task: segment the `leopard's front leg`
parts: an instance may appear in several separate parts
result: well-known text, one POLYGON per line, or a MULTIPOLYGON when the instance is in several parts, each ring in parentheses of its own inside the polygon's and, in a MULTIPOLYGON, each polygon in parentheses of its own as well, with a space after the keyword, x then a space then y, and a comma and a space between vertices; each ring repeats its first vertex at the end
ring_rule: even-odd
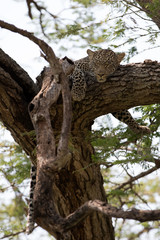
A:
POLYGON ((85 98, 86 88, 86 83, 85 76, 82 70, 78 68, 75 68, 72 75, 70 76, 72 83, 71 94, 74 101, 80 101, 84 99, 85 98))

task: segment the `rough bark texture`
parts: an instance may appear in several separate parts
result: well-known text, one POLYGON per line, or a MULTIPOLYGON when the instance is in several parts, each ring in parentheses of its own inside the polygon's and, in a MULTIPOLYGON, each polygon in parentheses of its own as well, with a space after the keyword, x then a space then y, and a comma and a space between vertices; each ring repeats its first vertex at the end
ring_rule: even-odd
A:
POLYGON ((38 92, 38 89, 36 85, 26 72, 12 59, 0 49, 0 119, 11 133, 16 142, 18 142, 23 148, 30 157, 34 162, 35 157, 33 151, 35 147, 35 143, 33 139, 29 133, 33 130, 33 126, 28 113, 28 104, 32 99, 38 92))
POLYGON ((83 128, 90 124, 93 119, 101 115, 106 114, 112 112, 130 108, 139 105, 145 105, 154 103, 159 102, 160 70, 160 63, 150 61, 146 61, 143 63, 129 64, 125 66, 120 66, 116 72, 109 78, 107 80, 104 84, 100 84, 95 82, 90 81, 88 75, 88 88, 85 99, 80 104, 76 103, 74 104, 73 121, 76 126, 74 128, 78 126, 83 128), (79 108, 80 105, 84 107, 79 108))
MULTIPOLYGON (((72 158, 67 168, 63 168, 61 171, 54 174, 52 178, 48 178, 44 184, 48 186, 41 202, 44 202, 44 209, 48 209, 48 216, 52 213, 48 207, 53 205, 56 210, 62 217, 67 216, 74 211, 80 206, 89 200, 98 199, 102 201, 107 201, 103 187, 103 181, 101 176, 99 167, 92 163, 91 157, 94 152, 90 143, 89 135, 92 124, 95 118, 101 115, 132 107, 138 105, 142 105, 156 103, 160 103, 160 64, 156 62, 144 62, 146 63, 133 64, 124 66, 120 66, 118 70, 103 84, 98 83, 90 75, 86 76, 88 82, 88 86, 86 96, 84 100, 80 102, 74 102, 72 106, 73 110, 72 127, 69 144, 69 148, 72 153, 72 158), (53 200, 50 204, 50 196, 52 195, 53 200)), ((35 142, 28 133, 33 130, 33 127, 28 112, 28 105, 33 96, 38 92, 37 87, 25 72, 11 59, 1 50, 0 61, 0 117, 4 124, 11 132, 14 138, 31 157, 31 161, 35 162, 35 158, 33 154, 35 147, 35 142)), ((70 239, 94 239, 103 239, 110 240, 114 239, 113 229, 110 218, 99 213, 94 213, 88 217, 82 222, 71 230, 69 234, 70 239)), ((56 104, 54 104, 50 111, 52 120, 52 126, 57 141, 59 135, 61 130, 63 110, 62 109, 62 99, 60 96, 56 104)), ((51 231, 49 227, 50 220, 42 221, 43 212, 36 212, 37 223, 48 231, 53 235, 57 237, 56 228, 51 231)))

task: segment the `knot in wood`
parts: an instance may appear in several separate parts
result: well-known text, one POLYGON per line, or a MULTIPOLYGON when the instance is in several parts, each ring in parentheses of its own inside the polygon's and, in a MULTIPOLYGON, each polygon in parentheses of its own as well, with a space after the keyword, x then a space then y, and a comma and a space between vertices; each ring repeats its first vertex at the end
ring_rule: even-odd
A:
POLYGON ((36 121, 42 121, 46 119, 44 115, 41 113, 37 113, 39 114, 35 114, 34 119, 34 121, 38 122, 36 121))

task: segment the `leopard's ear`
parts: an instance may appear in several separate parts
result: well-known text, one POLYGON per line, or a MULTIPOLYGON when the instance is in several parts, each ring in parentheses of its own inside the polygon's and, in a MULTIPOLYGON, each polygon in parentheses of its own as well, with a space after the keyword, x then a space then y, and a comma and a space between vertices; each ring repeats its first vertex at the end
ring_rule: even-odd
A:
POLYGON ((119 53, 117 54, 118 60, 119 65, 120 63, 123 59, 125 55, 124 51, 123 53, 119 53))
POLYGON ((89 57, 90 60, 93 58, 94 52, 89 49, 87 49, 87 53, 89 57))

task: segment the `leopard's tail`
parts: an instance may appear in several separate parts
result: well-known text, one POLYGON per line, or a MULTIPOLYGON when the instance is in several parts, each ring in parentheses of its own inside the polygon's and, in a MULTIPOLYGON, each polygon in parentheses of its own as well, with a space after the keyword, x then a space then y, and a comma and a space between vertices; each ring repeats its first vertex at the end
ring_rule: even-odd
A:
POLYGON ((29 200, 28 209, 27 224, 26 230, 27 234, 33 233, 32 232, 34 229, 34 223, 35 225, 34 218, 34 205, 33 203, 34 191, 36 183, 36 168, 33 164, 31 167, 31 174, 30 187, 29 200))

